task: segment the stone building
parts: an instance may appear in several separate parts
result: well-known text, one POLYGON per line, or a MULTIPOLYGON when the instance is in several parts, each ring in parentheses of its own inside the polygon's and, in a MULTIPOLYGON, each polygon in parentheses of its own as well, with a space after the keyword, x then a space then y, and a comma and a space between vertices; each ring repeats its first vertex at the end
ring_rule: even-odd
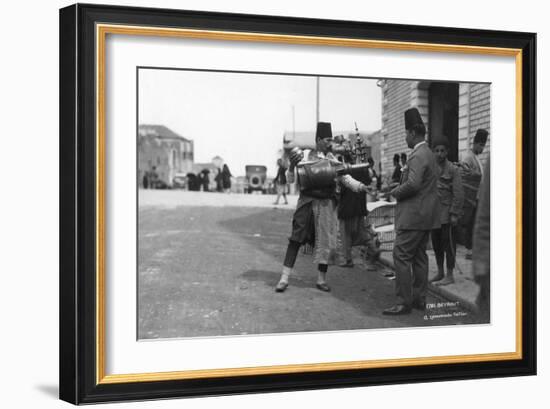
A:
POLYGON ((187 173, 192 171, 194 159, 194 150, 193 141, 179 135, 163 125, 145 125, 139 125, 138 132, 138 182, 139 186, 143 186, 143 179, 146 172, 150 171, 155 167, 160 180, 161 180, 168 186, 172 186, 174 176, 179 173, 187 173))
POLYGON ((411 153, 405 142, 404 111, 412 107, 418 107, 427 129, 427 139, 429 143, 434 136, 445 135, 450 144, 449 160, 458 161, 471 146, 477 129, 483 128, 489 131, 489 139, 486 148, 481 157, 483 163, 490 153, 490 113, 490 84, 428 81, 392 80, 380 80, 378 84, 382 90, 382 118, 381 141, 382 173, 386 176, 391 175, 393 168, 393 154, 411 153))

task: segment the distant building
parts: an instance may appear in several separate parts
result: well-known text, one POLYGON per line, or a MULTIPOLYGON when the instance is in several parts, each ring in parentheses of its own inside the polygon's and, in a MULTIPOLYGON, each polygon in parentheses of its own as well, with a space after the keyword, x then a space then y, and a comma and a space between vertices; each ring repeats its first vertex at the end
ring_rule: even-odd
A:
POLYGON ((218 155, 214 156, 216 157, 213 157, 211 162, 216 166, 216 167, 221 169, 224 163, 224 162, 223 158, 218 155))
POLYGON ((174 176, 178 173, 190 173, 193 167, 194 153, 193 141, 179 135, 163 125, 139 125, 138 132, 138 184, 143 187, 143 179, 146 172, 150 171, 155 167, 159 178, 167 185, 171 187, 174 176))
MULTIPOLYGON (((302 131, 298 132, 286 131, 283 135, 283 150, 288 151, 297 146, 303 149, 314 149, 316 145, 315 142, 315 131, 302 131)), ((359 136, 368 148, 368 156, 372 156, 376 164, 380 163, 381 157, 380 149, 381 143, 381 134, 380 130, 375 132, 359 132, 359 136)), ((343 136, 354 144, 357 139, 357 131, 351 131, 333 131, 333 135, 336 139, 337 136, 343 136)))
MULTIPOLYGON (((385 176, 391 175, 393 168, 393 154, 411 153, 405 142, 404 111, 412 107, 418 107, 427 129, 427 139, 429 143, 434 136, 445 135, 450 143, 449 160, 458 161, 462 156, 473 144, 473 138, 477 129, 484 128, 490 132, 490 101, 491 97, 489 84, 480 84, 449 82, 397 80, 380 80, 379 85, 382 90, 382 116, 381 147, 382 171, 385 176)), ((490 135, 486 148, 480 160, 484 163, 490 152, 490 135)))
MULTIPOLYGON (((315 138, 315 131, 301 131, 297 132, 289 131, 285 131, 283 135, 283 150, 288 151, 295 147, 299 147, 303 149, 315 149, 316 145, 315 138)), ((332 131, 333 137, 344 136, 349 139, 350 138, 356 138, 356 131, 332 131)), ((364 133, 360 133, 362 138, 369 137, 370 133, 364 133)))
POLYGON ((303 149, 313 149, 316 147, 315 138, 315 131, 303 131, 297 132, 289 131, 285 131, 283 135, 283 150, 289 151, 295 147, 299 147, 303 149))

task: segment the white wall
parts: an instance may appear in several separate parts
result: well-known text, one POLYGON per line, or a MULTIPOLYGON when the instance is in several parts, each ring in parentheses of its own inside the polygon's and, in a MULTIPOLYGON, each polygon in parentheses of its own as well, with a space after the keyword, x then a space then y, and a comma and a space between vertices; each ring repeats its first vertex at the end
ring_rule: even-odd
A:
MULTIPOLYGON (((0 401, 2 407, 61 407, 66 405, 57 401, 58 351, 58 112, 58 8, 70 4, 63 1, 32 1, 6 2, 2 8, 1 38, 2 52, 0 97, 4 154, 0 165, 3 178, 0 217, 1 262, 0 311, 1 344, 0 401), (23 156, 8 153, 25 151, 23 156)), ((282 0, 263 2, 250 0, 124 1, 87 1, 91 3, 119 4, 338 19, 538 32, 538 113, 538 149, 540 158, 549 153, 548 120, 544 114, 550 110, 547 91, 548 81, 542 74, 549 71, 549 29, 543 3, 525 0, 520 3, 462 1, 458 8, 441 1, 398 1, 373 3, 345 0, 323 3, 310 1, 282 0)), ((549 215, 540 211, 538 220, 539 242, 538 284, 539 302, 539 377, 469 381, 240 396, 127 404, 123 407, 169 407, 210 408, 238 406, 242 408, 271 407, 334 407, 346 402, 353 407, 436 407, 448 409, 470 407, 520 407, 527 401, 536 402, 548 397, 550 363, 547 350, 550 320, 546 317, 550 297, 543 298, 544 289, 548 287, 547 271, 550 263, 541 255, 548 246, 549 215)), ((547 176, 550 166, 541 160, 538 166, 539 210, 549 206, 547 176)), ((542 402, 533 407, 544 407, 542 402)))

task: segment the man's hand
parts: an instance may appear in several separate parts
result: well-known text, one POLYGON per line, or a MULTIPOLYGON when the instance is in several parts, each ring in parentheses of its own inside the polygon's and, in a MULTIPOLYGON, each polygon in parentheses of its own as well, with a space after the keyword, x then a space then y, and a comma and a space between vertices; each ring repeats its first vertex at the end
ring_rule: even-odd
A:
POLYGON ((303 150, 299 149, 294 148, 296 149, 292 149, 289 155, 290 165, 293 169, 301 160, 302 162, 304 155, 303 150))
POLYGON ((361 187, 361 192, 368 193, 370 193, 372 190, 373 189, 369 186, 365 184, 362 184, 361 187))

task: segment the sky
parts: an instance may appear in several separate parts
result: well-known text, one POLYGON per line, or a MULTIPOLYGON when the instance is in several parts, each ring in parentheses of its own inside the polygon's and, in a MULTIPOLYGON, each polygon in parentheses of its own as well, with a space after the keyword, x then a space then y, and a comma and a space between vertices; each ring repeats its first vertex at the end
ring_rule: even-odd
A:
MULTIPOLYGON (((139 98, 139 124, 151 124, 164 125, 184 137, 194 141, 195 162, 210 162, 216 154, 222 157, 234 176, 245 175, 245 165, 251 164, 268 166, 268 176, 276 175, 276 160, 282 148, 283 135, 285 131, 309 131, 314 131, 316 126, 316 78, 311 76, 282 75, 174 70, 140 69, 138 86, 139 98)), ((381 91, 374 79, 320 77, 319 121, 332 122, 333 133, 354 130, 356 121, 360 132, 377 131, 381 126, 381 91)))

